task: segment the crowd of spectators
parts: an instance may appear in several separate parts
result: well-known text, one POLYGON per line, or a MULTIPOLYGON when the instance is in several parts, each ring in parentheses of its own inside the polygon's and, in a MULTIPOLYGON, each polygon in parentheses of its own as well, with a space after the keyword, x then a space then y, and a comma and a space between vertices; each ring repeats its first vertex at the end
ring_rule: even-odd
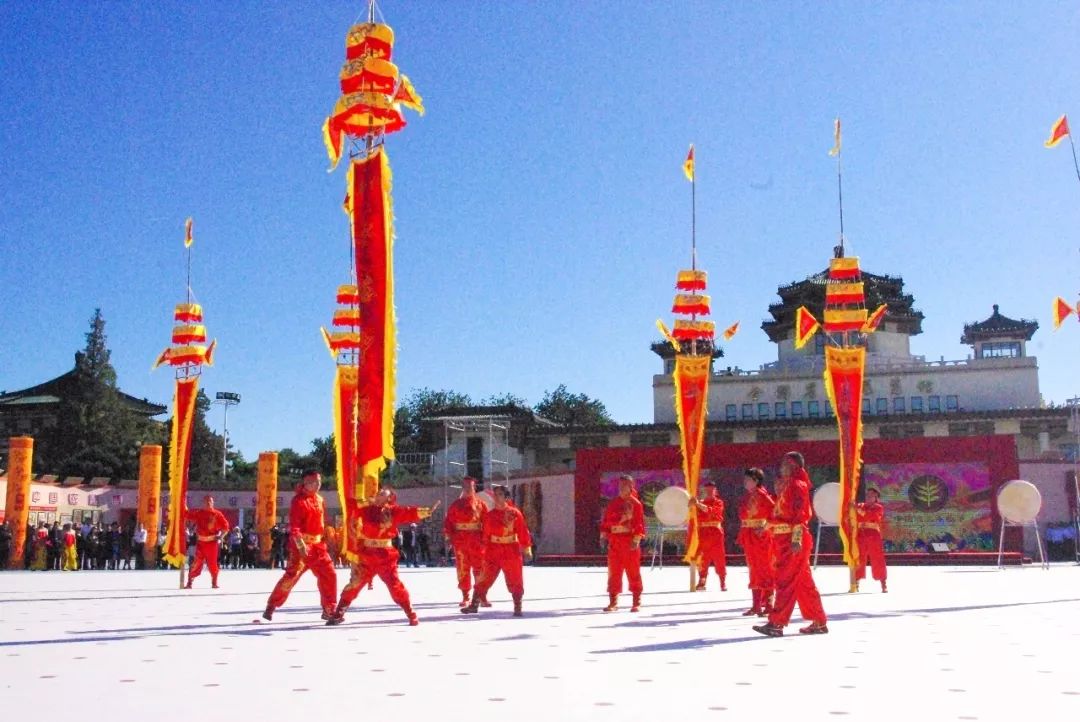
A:
MULTIPOLYGON (((162 528, 158 535, 156 552, 148 565, 144 553, 148 537, 147 530, 141 525, 129 524, 123 527, 116 521, 109 523, 61 523, 29 525, 25 528, 24 569, 41 571, 63 569, 67 530, 73 532, 76 564, 74 568, 80 570, 111 570, 167 568, 161 556, 166 530, 162 528)), ((222 568, 237 569, 266 567, 260 560, 260 539, 252 524, 245 529, 235 526, 221 537, 220 561, 222 568)), ((400 564, 414 567, 433 564, 429 535, 425 526, 413 524, 403 529, 393 543, 401 555, 400 564)), ((276 568, 286 568, 288 529, 284 523, 271 528, 269 566, 276 568)), ((341 534, 332 527, 327 527, 327 540, 335 566, 347 566, 337 542, 341 534)), ((7 560, 12 542, 12 529, 7 522, 0 526, 0 560, 7 560)), ((194 558, 196 537, 193 525, 188 531, 187 549, 189 562, 194 558)))

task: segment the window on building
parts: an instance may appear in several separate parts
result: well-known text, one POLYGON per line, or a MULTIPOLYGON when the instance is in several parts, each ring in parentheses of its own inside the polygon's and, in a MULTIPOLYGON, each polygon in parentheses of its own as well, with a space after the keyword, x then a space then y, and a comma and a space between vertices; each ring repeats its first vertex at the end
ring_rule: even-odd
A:
POLYGON ((766 419, 770 418, 770 405, 766 402, 760 402, 757 409, 759 419, 766 419))
POLYGON ((808 413, 809 417, 816 418, 820 416, 820 403, 816 400, 812 400, 808 402, 808 413))
POLYGON ((911 409, 912 413, 923 413, 923 398, 920 396, 911 397, 911 409))
POLYGON ((987 342, 982 344, 980 348, 980 358, 1007 357, 1021 357, 1021 345, 1019 341, 1007 341, 1005 342, 987 342))
POLYGON ((786 402, 780 401, 775 403, 775 418, 786 418, 787 414, 786 402))
POLYGON ((741 404, 741 418, 745 420, 746 419, 753 419, 753 404, 741 404))
POLYGON ((737 415, 738 409, 736 404, 727 404, 725 407, 725 419, 728 421, 734 421, 737 419, 737 415))
POLYGON ((903 397, 893 397, 893 414, 902 414, 906 412, 906 399, 903 397))
POLYGON ((888 415, 888 398, 876 398, 876 414, 883 415, 888 415))
POLYGON ((822 407, 825 417, 833 417, 834 413, 831 403, 825 402, 822 407))
POLYGON ((791 401, 791 416, 794 418, 801 418, 803 415, 803 401, 791 401))
POLYGON ((946 411, 959 411, 958 397, 957 395, 946 395, 946 411))
POLYGON ((928 397, 928 402, 929 412, 934 413, 938 413, 941 411, 940 396, 936 395, 932 395, 928 397))
POLYGON ((865 397, 862 401, 862 405, 863 415, 869 415, 873 413, 873 407, 871 404, 871 400, 865 397))

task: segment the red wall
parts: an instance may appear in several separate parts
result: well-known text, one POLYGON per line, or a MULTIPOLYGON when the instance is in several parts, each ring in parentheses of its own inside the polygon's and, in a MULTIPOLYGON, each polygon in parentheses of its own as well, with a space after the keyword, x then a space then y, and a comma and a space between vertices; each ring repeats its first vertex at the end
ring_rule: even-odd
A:
MULTIPOLYGON (((863 448, 863 463, 892 463, 977 461, 986 462, 993 487, 990 501, 996 540, 1000 521, 996 506, 997 489, 1003 483, 1020 477, 1014 436, 981 436, 977 437, 920 437, 904 439, 867 439, 863 448)), ((575 554, 600 554, 596 524, 600 511, 599 479, 603 472, 667 469, 681 468, 681 455, 678 447, 582 449, 577 452, 574 486, 575 526, 575 554)), ((777 466, 784 453, 794 450, 802 453, 808 466, 837 466, 840 445, 834 441, 728 444, 705 447, 702 468, 722 467, 777 466)), ((1006 531, 1006 549, 1017 550, 1021 542, 1021 530, 1011 528, 1006 531)))

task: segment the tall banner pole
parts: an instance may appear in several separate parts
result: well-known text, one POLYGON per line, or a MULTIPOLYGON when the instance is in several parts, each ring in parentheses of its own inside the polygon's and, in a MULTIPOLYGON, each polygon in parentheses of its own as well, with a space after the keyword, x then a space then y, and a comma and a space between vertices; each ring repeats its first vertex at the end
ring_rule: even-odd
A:
MULTIPOLYGON (((336 364, 333 406, 338 491, 343 513, 355 502, 375 495, 380 474, 394 457, 393 439, 396 355, 396 324, 393 299, 393 222, 390 167, 385 148, 386 137, 406 127, 404 108, 424 114, 422 99, 409 80, 392 61, 394 33, 390 26, 374 21, 374 2, 370 2, 366 21, 352 26, 345 37, 345 62, 339 75, 341 94, 323 125, 323 138, 333 171, 343 156, 347 142, 350 146, 344 209, 350 220, 351 283, 339 287, 332 332, 322 328, 324 340, 336 364)), ((348 559, 355 560, 351 525, 346 521, 340 546, 348 559)))
POLYGON ((160 504, 162 473, 162 447, 158 445, 143 445, 140 449, 138 503, 137 519, 146 531, 146 540, 143 550, 143 563, 151 568, 156 561, 156 553, 161 522, 160 504))
POLYGON ((12 534, 9 550, 9 557, 5 561, 8 569, 15 570, 24 568, 26 532, 29 516, 31 494, 32 464, 34 439, 30 436, 10 437, 5 513, 5 520, 9 524, 12 534))

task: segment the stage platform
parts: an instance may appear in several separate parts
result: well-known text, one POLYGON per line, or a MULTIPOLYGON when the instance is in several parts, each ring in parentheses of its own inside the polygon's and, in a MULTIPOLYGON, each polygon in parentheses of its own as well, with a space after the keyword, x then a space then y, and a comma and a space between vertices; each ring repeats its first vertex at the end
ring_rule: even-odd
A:
POLYGON ((685 566, 646 572, 643 611, 604 614, 606 573, 602 568, 525 568, 526 616, 512 619, 509 598, 500 582, 490 595, 494 606, 473 617, 458 613, 454 571, 448 567, 401 570, 423 622, 412 629, 380 584, 361 594, 345 625, 331 628, 320 622, 314 580, 305 576, 271 624, 258 620, 277 571, 223 571, 220 590, 211 590, 204 576, 193 591, 178 590, 176 572, 1 572, 0 582, 0 678, 6 720, 71 716, 145 717, 160 722, 227 719, 436 719, 472 722, 683 720, 1003 720, 1080 718, 1080 566, 1062 564, 1011 568, 900 566, 890 569, 890 592, 847 593, 847 570, 822 566, 815 575, 830 619, 828 636, 800 637, 795 623, 784 638, 763 638, 749 628, 759 620, 740 616, 749 603, 745 568, 731 569, 728 593, 719 592, 713 576, 706 592, 690 593, 685 566))

